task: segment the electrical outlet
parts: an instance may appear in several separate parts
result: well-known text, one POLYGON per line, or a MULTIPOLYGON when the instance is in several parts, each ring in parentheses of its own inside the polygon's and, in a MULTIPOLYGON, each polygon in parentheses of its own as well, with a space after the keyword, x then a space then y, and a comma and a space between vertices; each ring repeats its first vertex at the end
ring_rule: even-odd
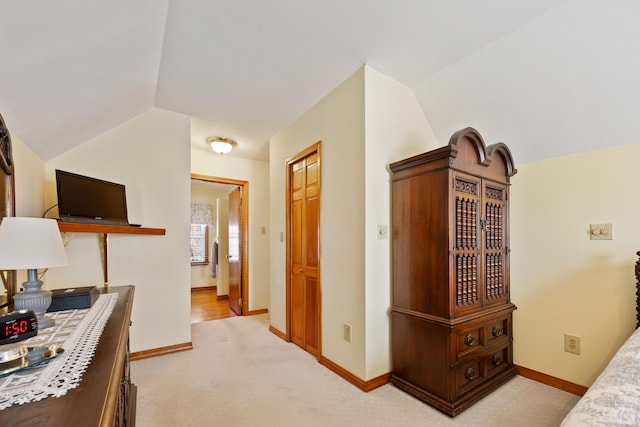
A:
POLYGON ((564 339, 565 344, 565 352, 574 353, 572 354, 581 355, 581 337, 564 334, 565 340, 564 339))
POLYGON ((343 332, 344 340, 348 342, 351 342, 352 338, 352 328, 350 324, 344 323, 343 326, 343 332))

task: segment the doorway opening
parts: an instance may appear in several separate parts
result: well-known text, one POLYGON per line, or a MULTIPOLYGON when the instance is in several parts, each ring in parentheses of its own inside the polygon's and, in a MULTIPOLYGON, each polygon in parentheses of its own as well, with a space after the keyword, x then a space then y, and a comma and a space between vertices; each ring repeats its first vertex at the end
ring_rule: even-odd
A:
POLYGON ((193 174, 191 178, 192 221, 192 231, 199 229, 193 225, 193 221, 203 221, 199 218, 194 220, 194 214, 211 209, 213 219, 205 246, 209 252, 203 256, 208 262, 197 263, 201 258, 194 258, 194 246, 196 254, 200 243, 197 236, 192 235, 191 299, 192 303, 191 314, 192 322, 222 318, 248 314, 249 301, 248 264, 248 181, 193 174))

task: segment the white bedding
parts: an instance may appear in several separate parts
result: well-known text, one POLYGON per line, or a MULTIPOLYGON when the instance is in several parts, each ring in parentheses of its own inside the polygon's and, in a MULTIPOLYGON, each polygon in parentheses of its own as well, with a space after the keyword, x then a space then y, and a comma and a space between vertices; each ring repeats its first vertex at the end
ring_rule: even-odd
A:
POLYGON ((605 369, 564 420, 560 427, 607 426, 640 426, 640 329, 637 329, 628 339, 614 356, 605 369))

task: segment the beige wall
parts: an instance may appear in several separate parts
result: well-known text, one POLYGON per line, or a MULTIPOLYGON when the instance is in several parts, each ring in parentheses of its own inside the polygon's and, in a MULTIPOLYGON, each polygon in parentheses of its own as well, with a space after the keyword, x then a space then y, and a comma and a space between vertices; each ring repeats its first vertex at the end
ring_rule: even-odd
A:
POLYGON ((322 140, 321 167, 320 235, 320 275, 322 295, 322 352, 325 356, 361 378, 365 376, 364 329, 364 195, 364 72, 362 68, 290 125, 270 140, 271 180, 271 229, 275 231, 271 238, 271 324, 281 332, 286 332, 286 220, 285 213, 287 160, 317 142, 322 140), (350 344, 342 339, 342 323, 352 324, 353 339, 350 344), (285 235, 282 242, 279 237, 281 232, 285 235))
POLYGON ((366 146, 365 151, 365 231, 366 333, 366 378, 370 379, 391 371, 389 341, 389 309, 391 301, 391 259, 390 176, 387 164, 439 147, 411 89, 393 79, 369 67, 365 67, 366 146), (387 226, 388 239, 378 239, 377 225, 387 226))
MULTIPOLYGON (((15 212, 16 216, 37 217, 41 217, 45 210, 44 203, 44 161, 39 157, 27 146, 21 141, 17 135, 11 134, 13 159, 15 178, 15 198, 16 208, 15 212)), ((26 271, 17 271, 17 284, 19 289, 21 283, 27 280, 27 275, 26 271)), ((7 127, 10 129, 10 123, 7 123, 7 127)), ((1 292, 4 293, 4 287, 1 292)))
POLYGON ((390 371, 390 360, 388 310, 390 301, 389 240, 377 240, 376 224, 390 224, 388 162, 427 150, 433 145, 432 133, 413 96, 408 88, 368 67, 363 67, 284 130, 271 139, 271 226, 277 233, 271 239, 272 272, 271 281, 271 324, 279 330, 286 331, 286 246, 279 238, 279 232, 286 232, 285 201, 286 160, 317 141, 322 141, 322 187, 320 236, 322 297, 322 354, 365 381, 390 371), (344 322, 352 325, 352 343, 345 342, 342 335, 344 322))
POLYGON ((321 154, 320 256, 322 304, 322 351, 323 355, 361 378, 365 378, 364 253, 364 123, 364 69, 360 69, 293 123, 270 140, 271 227, 273 231, 271 239, 272 270, 271 275, 271 324, 281 332, 286 332, 286 278, 285 274, 286 254, 286 237, 280 242, 279 233, 286 233, 286 160, 319 141, 322 141, 321 154), (343 323, 352 325, 352 342, 348 343, 342 339, 343 323))
POLYGON ((635 289, 634 266, 640 246, 640 199, 638 195, 640 143, 529 164, 516 165, 519 173, 512 178, 511 199, 511 278, 512 300, 518 307, 514 315, 514 358, 516 364, 589 387, 613 354, 635 328, 635 289), (589 226, 593 223, 613 223, 614 239, 610 241, 593 241, 589 239, 589 226), (580 336, 582 340, 582 355, 576 355, 564 352, 564 333, 580 336))
POLYGON ((12 149, 15 172, 15 190, 16 216, 41 217, 46 209, 44 205, 45 201, 44 190, 44 161, 39 157, 15 135, 12 135, 12 149))
POLYGON ((209 149, 207 150, 191 149, 191 173, 215 177, 241 180, 249 182, 249 215, 248 224, 249 240, 248 244, 249 270, 249 311, 269 308, 269 264, 269 196, 269 163, 236 157, 220 156, 209 149), (263 226, 266 234, 261 234, 263 226))
MULTIPOLYGON (((190 127, 188 117, 158 109, 152 109, 51 160, 46 163, 46 183, 47 207, 56 201, 54 169, 58 168, 126 185, 129 220, 147 227, 166 228, 166 236, 109 235, 109 283, 113 286, 131 284, 136 285, 131 332, 131 350, 136 351, 158 348, 190 341, 189 258, 190 182, 189 158, 190 127)), ((103 282, 99 238, 95 234, 75 233, 67 246, 69 266, 49 270, 46 282, 49 288, 96 285, 101 286, 103 282)))
MULTIPOLYGON (((250 309, 270 307, 272 326, 285 332, 285 247, 278 234, 285 231, 285 160, 320 139, 323 145, 322 265, 324 355, 365 380, 388 369, 389 241, 378 240, 374 230, 378 224, 390 224, 387 163, 443 145, 448 141, 434 141, 428 124, 415 110, 410 92, 390 79, 365 66, 271 141, 270 164, 192 150, 189 167, 189 126, 187 117, 155 108, 46 163, 21 142, 17 135, 12 135, 16 180, 16 213, 21 216, 38 216, 55 201, 53 170, 57 167, 126 184, 131 221, 167 229, 167 236, 110 236, 110 283, 137 284, 131 347, 135 351, 189 342, 189 265, 188 260, 189 172, 250 181, 250 309), (354 340, 350 345, 342 340, 342 323, 352 323, 354 340), (174 322, 164 315, 171 311, 174 322), (267 235, 259 234, 264 225, 267 235)), ((638 188, 640 144, 636 144, 517 166, 519 173, 512 179, 511 252, 512 300, 518 307, 514 315, 514 357, 517 364, 588 387, 635 326, 635 282, 633 271, 640 233, 638 188), (589 241, 589 223, 614 223, 614 241, 589 241), (563 352, 563 333, 582 336, 582 356, 563 352)), ((99 242, 95 235, 76 234, 69 244, 70 266, 50 270, 44 282, 48 288, 102 284, 99 242)))

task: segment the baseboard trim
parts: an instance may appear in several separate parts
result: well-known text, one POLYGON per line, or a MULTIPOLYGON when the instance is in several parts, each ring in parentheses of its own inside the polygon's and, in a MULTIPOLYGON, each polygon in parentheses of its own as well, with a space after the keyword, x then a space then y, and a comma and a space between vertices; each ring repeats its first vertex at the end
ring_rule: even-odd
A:
POLYGON ((191 292, 196 292, 213 291, 217 290, 217 286, 206 286, 202 287, 199 287, 191 288, 191 292))
POLYGON ((386 384, 390 381, 391 373, 384 374, 373 379, 365 381, 323 356, 319 357, 318 362, 356 387, 365 392, 371 391, 386 384))
POLYGON ((269 331, 278 337, 287 342, 289 342, 289 340, 286 334, 275 328, 271 325, 269 327, 269 331))
POLYGON ((145 359, 153 357, 162 356, 179 352, 191 350, 193 349, 193 345, 191 341, 186 343, 178 344, 170 346, 147 350, 136 352, 131 353, 130 360, 133 361, 145 359))
MULTIPOLYGON (((319 356, 318 362, 325 367, 361 390, 365 392, 369 392, 390 382, 391 373, 387 373, 367 381, 361 379, 332 361, 323 356, 319 356)), ((270 325, 269 327, 269 331, 286 342, 291 342, 285 333, 270 325)))
POLYGON ((263 309, 253 310, 248 311, 246 315, 250 316, 253 315, 265 314, 269 312, 267 308, 263 309))
POLYGON ((582 396, 587 392, 588 387, 583 386, 530 369, 516 365, 520 375, 522 376, 547 385, 556 388, 566 391, 575 395, 582 396))

